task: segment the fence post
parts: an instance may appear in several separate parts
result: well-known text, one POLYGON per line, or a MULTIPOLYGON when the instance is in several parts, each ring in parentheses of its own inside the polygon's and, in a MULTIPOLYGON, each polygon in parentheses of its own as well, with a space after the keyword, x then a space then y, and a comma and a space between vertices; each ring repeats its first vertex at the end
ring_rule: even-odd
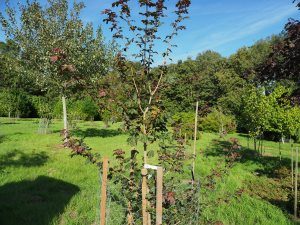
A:
POLYGON ((148 225, 148 220, 147 205, 147 201, 146 197, 147 193, 147 169, 143 168, 141 171, 142 177, 142 213, 143 221, 143 225, 148 225))
POLYGON ((107 193, 106 191, 107 187, 107 183, 108 165, 108 159, 109 158, 105 157, 103 159, 103 172, 102 179, 101 194, 100 219, 100 225, 105 225, 106 217, 106 205, 107 193))
POLYGON ((162 202, 163 196, 162 198, 163 192, 163 171, 162 167, 158 167, 157 169, 156 194, 156 225, 162 225, 162 202))

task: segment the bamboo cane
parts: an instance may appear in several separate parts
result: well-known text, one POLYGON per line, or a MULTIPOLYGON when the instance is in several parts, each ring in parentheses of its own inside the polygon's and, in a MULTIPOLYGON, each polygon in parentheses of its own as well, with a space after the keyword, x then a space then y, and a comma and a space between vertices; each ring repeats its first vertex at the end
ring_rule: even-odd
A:
POLYGON ((142 168, 144 169, 141 170, 142 178, 142 213, 143 221, 143 225, 148 225, 148 220, 147 205, 147 201, 146 197, 147 193, 147 169, 142 168))
POLYGON ((295 166, 295 191, 294 189, 295 193, 294 208, 294 216, 296 220, 297 218, 297 214, 298 198, 297 194, 298 190, 298 153, 299 149, 297 146, 296 151, 295 166))
MULTIPOLYGON (((194 176, 195 172, 195 168, 196 152, 196 147, 197 131, 197 127, 198 111, 198 100, 196 103, 195 118, 194 134, 194 141, 193 156, 194 156, 193 161, 192 169, 193 177, 196 177, 194 176)), ((194 180, 193 178, 192 183, 193 185, 194 180)))
POLYGON ((294 161, 293 163, 294 159, 293 161, 294 155, 294 150, 292 145, 291 150, 291 175, 292 189, 293 192, 294 188, 294 161))

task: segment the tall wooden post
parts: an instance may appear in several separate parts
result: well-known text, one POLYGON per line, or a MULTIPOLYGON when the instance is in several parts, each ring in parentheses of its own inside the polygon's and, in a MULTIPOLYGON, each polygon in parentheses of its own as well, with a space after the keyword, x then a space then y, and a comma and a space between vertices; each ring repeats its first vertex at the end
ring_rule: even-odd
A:
POLYGON ((106 205, 107 193, 106 191, 107 187, 107 183, 108 165, 108 159, 109 158, 105 157, 103 159, 103 172, 102 179, 101 196, 101 200, 100 217, 100 225, 105 225, 106 217, 106 205))
POLYGON ((250 132, 248 132, 247 145, 248 150, 250 147, 249 146, 250 132))
MULTIPOLYGON (((197 127, 198 111, 198 100, 196 103, 195 118, 194 134, 194 141, 193 156, 194 156, 192 168, 193 178, 195 177, 195 168, 196 152, 196 148, 197 132, 197 127)), ((194 181, 195 180, 192 180, 192 184, 194 181)))
POLYGON ((282 158, 281 151, 281 142, 279 140, 278 145, 279 152, 280 160, 280 162, 282 158))
POLYGON ((147 205, 147 201, 146 197, 147 193, 147 169, 142 168, 144 169, 141 170, 142 178, 142 213, 143 221, 143 225, 148 225, 148 218, 147 205))
POLYGON ((293 163, 294 159, 293 161, 294 155, 294 150, 292 145, 291 148, 291 176, 292 190, 294 190, 294 161, 293 163))
POLYGON ((156 225, 162 225, 162 208, 163 190, 163 171, 162 167, 158 167, 157 169, 156 192, 156 225))
POLYGON ((295 190, 294 205, 294 216, 296 220, 297 218, 297 214, 298 198, 297 194, 298 190, 298 153, 299 149, 297 146, 296 151, 295 166, 295 188, 294 192, 295 190))

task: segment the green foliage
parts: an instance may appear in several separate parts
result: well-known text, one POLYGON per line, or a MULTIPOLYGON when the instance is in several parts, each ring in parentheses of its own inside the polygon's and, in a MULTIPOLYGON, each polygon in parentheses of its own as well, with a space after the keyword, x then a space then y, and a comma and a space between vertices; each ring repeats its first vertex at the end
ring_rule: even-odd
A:
POLYGON ((241 98, 245 89, 244 87, 246 86, 247 82, 238 75, 233 69, 230 69, 226 68, 228 69, 223 69, 218 71, 215 75, 218 81, 218 87, 220 91, 221 94, 217 101, 217 106, 222 108, 224 113, 230 114, 237 115, 239 114, 242 107, 242 103, 241 98))
POLYGON ((83 98, 85 99, 74 101, 70 101, 68 109, 69 111, 69 116, 71 119, 82 120, 94 120, 98 113, 98 108, 92 100, 91 98, 83 98))
POLYGON ((252 136, 257 136, 262 134, 263 130, 265 130, 268 125, 268 119, 270 115, 271 111, 270 105, 268 104, 267 100, 267 96, 265 96, 264 91, 262 88, 255 89, 253 88, 254 89, 249 89, 242 97, 242 103, 243 107, 242 112, 240 119, 240 125, 246 128, 246 130, 250 132, 252 136))
POLYGON ((166 89, 162 90, 163 94, 163 100, 168 109, 173 112, 187 112, 193 110, 195 101, 199 99, 199 104, 200 108, 207 105, 210 106, 216 104, 217 100, 221 95, 221 91, 218 84, 218 78, 216 77, 216 73, 223 68, 227 68, 226 59, 216 52, 210 51, 206 51, 206 52, 199 54, 195 60, 187 59, 186 61, 171 65, 168 68, 168 73, 166 89))
POLYGON ((20 91, 14 91, 12 92, 7 90, 4 90, 0 91, 0 115, 3 116, 24 117, 28 117, 33 116, 35 115, 35 111, 31 101, 30 97, 27 93, 20 91))
POLYGON ((105 74, 108 70, 109 58, 111 55, 111 48, 104 43, 101 29, 99 28, 95 31, 91 23, 85 24, 80 17, 80 14, 85 5, 81 2, 75 2, 71 5, 66 0, 50 1, 44 6, 37 1, 22 3, 18 4, 19 17, 17 11, 6 3, 5 14, 0 13, 0 21, 4 31, 8 39, 12 39, 17 46, 22 49, 22 54, 17 55, 24 64, 25 70, 33 70, 32 74, 42 89, 52 89, 59 93, 67 94, 69 92, 74 93, 74 89, 83 85, 84 81, 88 82, 93 85, 97 79, 105 74))
POLYGON ((213 111, 203 118, 200 119, 200 126, 199 126, 201 130, 209 132, 218 132, 221 134, 232 133, 236 131, 236 122, 234 116, 224 114, 220 109, 214 108, 213 107, 213 111))
POLYGON ((272 44, 276 43, 280 37, 278 36, 272 36, 272 37, 261 40, 255 43, 253 46, 240 48, 236 53, 230 56, 229 61, 230 67, 234 69, 237 74, 242 77, 250 81, 251 83, 255 78, 256 74, 254 72, 257 66, 264 62, 264 61, 271 52, 271 48, 272 44))
POLYGON ((172 117, 172 124, 170 124, 174 127, 177 127, 178 130, 179 128, 178 132, 181 132, 181 137, 185 137, 184 136, 186 133, 187 137, 193 137, 194 132, 195 114, 194 112, 177 112, 179 113, 175 113, 172 117))
POLYGON ((278 86, 268 95, 265 94, 264 89, 260 88, 256 89, 249 89, 243 97, 242 99, 244 108, 243 106, 242 114, 240 118, 242 127, 243 126, 254 136, 262 135, 264 131, 277 133, 279 137, 287 136, 285 137, 295 136, 298 132, 300 124, 299 122, 300 120, 299 107, 297 106, 292 107, 292 106, 288 98, 291 93, 291 89, 286 88, 282 86, 278 86))
MULTIPOLYGON (((62 96, 64 97, 78 95, 78 90, 86 89, 84 90, 96 89, 99 79, 106 75, 111 68, 111 64, 114 53, 114 49, 113 45, 104 43, 104 39, 100 26, 95 30, 92 23, 85 23, 80 16, 81 12, 84 7, 83 2, 74 2, 71 4, 66 0, 59 0, 55 1, 49 1, 44 5, 37 1, 27 1, 17 5, 17 10, 9 5, 9 1, 6 1, 5 10, 0 12, 0 24, 7 38, 12 40, 19 50, 22 49, 22 55, 19 51, 14 60, 7 56, 4 61, 5 67, 4 72, 0 71, 0 74, 10 75, 14 72, 13 81, 20 81, 19 77, 27 77, 23 81, 26 85, 26 80, 30 81, 38 87, 41 95, 49 91, 56 94, 54 97, 62 96)), ((90 107, 86 113, 82 108, 83 103, 78 103, 71 112, 71 116, 78 119, 82 118, 93 117, 92 113, 90 107)), ((67 129, 67 121, 64 121, 64 128, 67 129)), ((63 120, 67 120, 67 115, 65 115, 63 120)), ((1 76, 0 81, 5 79, 1 76)))
POLYGON ((39 96, 32 96, 31 98, 36 111, 38 116, 41 118, 46 118, 50 119, 53 118, 54 114, 53 113, 54 104, 53 99, 51 102, 47 97, 39 96))
MULTIPOLYGON (((68 99, 67 102, 67 106, 68 108, 67 113, 70 118, 70 120, 94 120, 94 118, 98 116, 98 108, 95 103, 91 98, 87 97, 85 98, 80 100, 72 99, 68 99)), ((57 100, 53 107, 53 113, 55 118, 61 118, 62 107, 62 103, 59 98, 57 100)))
POLYGON ((110 111, 106 109, 102 111, 101 116, 103 122, 104 122, 106 127, 110 126, 109 125, 109 121, 110 122, 112 118, 112 114, 111 111, 110 111))

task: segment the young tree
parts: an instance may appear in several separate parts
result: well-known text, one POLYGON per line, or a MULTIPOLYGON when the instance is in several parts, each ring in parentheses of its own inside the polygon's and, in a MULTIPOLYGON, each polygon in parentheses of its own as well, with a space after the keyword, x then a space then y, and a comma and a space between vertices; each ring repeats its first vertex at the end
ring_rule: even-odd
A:
POLYGON ((166 4, 164 0, 159 0, 155 1, 149 0, 142 0, 138 1, 140 10, 138 14, 141 19, 140 22, 134 20, 134 13, 131 9, 130 0, 119 0, 112 3, 112 7, 103 11, 106 16, 104 20, 107 24, 110 24, 110 29, 114 32, 113 37, 119 40, 122 45, 123 51, 119 53, 117 60, 120 73, 120 78, 124 84, 125 95, 127 100, 132 99, 131 103, 127 101, 124 102, 118 101, 122 108, 125 121, 132 132, 132 137, 138 138, 134 142, 139 140, 143 142, 144 154, 144 163, 147 163, 147 151, 148 144, 154 141, 159 133, 166 130, 165 122, 163 120, 163 105, 158 94, 162 86, 166 73, 166 61, 172 51, 171 48, 176 46, 170 43, 180 30, 184 30, 186 27, 181 24, 183 20, 187 18, 188 8, 190 4, 190 0, 178 0, 176 3, 176 8, 174 12, 176 16, 175 20, 171 24, 171 29, 170 34, 162 37, 160 33, 167 10, 166 4), (136 52, 132 52, 131 56, 139 61, 139 65, 134 65, 130 62, 126 62, 125 57, 127 52, 136 49, 136 52), (153 69, 154 61, 160 53, 164 60, 158 69, 153 69), (166 44, 165 50, 160 51, 156 44, 166 44), (130 32, 125 33, 125 30, 130 32))
POLYGON ((242 103, 243 107, 240 120, 242 122, 242 126, 246 128, 249 133, 254 139, 254 147, 256 151, 256 138, 261 136, 266 129, 268 125, 268 119, 270 118, 272 110, 269 105, 267 99, 266 95, 264 93, 264 89, 258 88, 250 87, 242 97, 242 103))
POLYGON ((85 25, 80 17, 80 13, 84 6, 82 2, 74 2, 72 6, 69 5, 67 0, 48 0, 48 4, 44 7, 38 2, 34 0, 32 1, 27 1, 24 5, 19 3, 18 12, 6 2, 6 15, 0 14, 1 25, 6 34, 7 38, 13 40, 21 50, 19 56, 26 65, 25 70, 34 70, 33 75, 36 81, 40 86, 42 90, 51 90, 60 94, 62 99, 63 107, 64 129, 67 130, 67 122, 66 97, 84 86, 92 86, 98 79, 106 74, 109 69, 109 64, 112 51, 110 47, 105 45, 103 39, 100 27, 94 32, 93 25, 89 23, 85 25))
MULTIPOLYGON (((171 25, 170 34, 163 36, 161 31, 164 19, 167 15, 167 8, 164 0, 138 0, 139 13, 134 12, 130 3, 137 1, 123 0, 113 1, 111 8, 103 11, 106 16, 104 21, 109 24, 114 38, 118 40, 122 48, 116 59, 118 72, 115 76, 116 83, 103 87, 104 97, 118 105, 122 110, 123 119, 130 133, 130 141, 136 148, 138 142, 142 143, 143 149, 143 164, 150 163, 149 158, 154 156, 155 152, 149 146, 158 140, 160 148, 157 152, 158 163, 169 173, 183 173, 183 162, 186 158, 182 138, 175 141, 167 131, 165 109, 164 103, 161 99, 161 92, 164 87, 167 71, 166 63, 174 46, 171 42, 180 30, 186 29, 182 24, 188 13, 190 0, 177 0, 175 7, 175 18, 171 25), (158 67, 154 68, 154 64, 159 64, 156 60, 160 53, 164 61, 158 67), (131 62, 125 55, 129 52, 134 59, 139 61, 135 63, 131 62), (134 19, 136 13, 139 17, 138 21, 134 19), (161 44, 167 45, 164 51, 161 44)), ((140 173, 136 159, 137 149, 132 150, 130 159, 124 159, 125 151, 118 149, 114 153, 119 163, 117 167, 111 170, 115 173, 114 182, 119 182, 125 197, 127 209, 127 224, 141 223, 140 217, 135 216, 140 209, 140 196, 139 185, 140 173), (129 162, 130 173, 127 179, 125 175, 124 163, 129 162)), ((165 191, 171 196, 166 201, 164 223, 169 224, 184 223, 190 220, 184 212, 179 211, 179 205, 184 204, 186 207, 197 198, 190 197, 196 192, 191 188, 181 199, 178 195, 175 202, 174 193, 178 183, 178 176, 171 175, 164 178, 165 191)), ((154 181, 150 179, 149 192, 150 198, 146 197, 149 204, 148 210, 143 207, 143 214, 147 214, 144 218, 149 218, 148 213, 153 212, 153 207, 154 181)), ((193 207, 198 205, 192 204, 193 207)))
POLYGON ((292 106, 291 102, 289 98, 293 90, 281 86, 277 86, 273 91, 273 92, 267 95, 265 94, 263 89, 251 89, 246 92, 242 99, 243 104, 242 115, 242 120, 243 125, 250 133, 254 137, 260 136, 265 132, 271 132, 275 134, 279 137, 283 137, 284 136, 288 137, 293 136, 294 138, 297 134, 299 128, 299 124, 300 114, 298 114, 299 110, 299 106, 292 106))

